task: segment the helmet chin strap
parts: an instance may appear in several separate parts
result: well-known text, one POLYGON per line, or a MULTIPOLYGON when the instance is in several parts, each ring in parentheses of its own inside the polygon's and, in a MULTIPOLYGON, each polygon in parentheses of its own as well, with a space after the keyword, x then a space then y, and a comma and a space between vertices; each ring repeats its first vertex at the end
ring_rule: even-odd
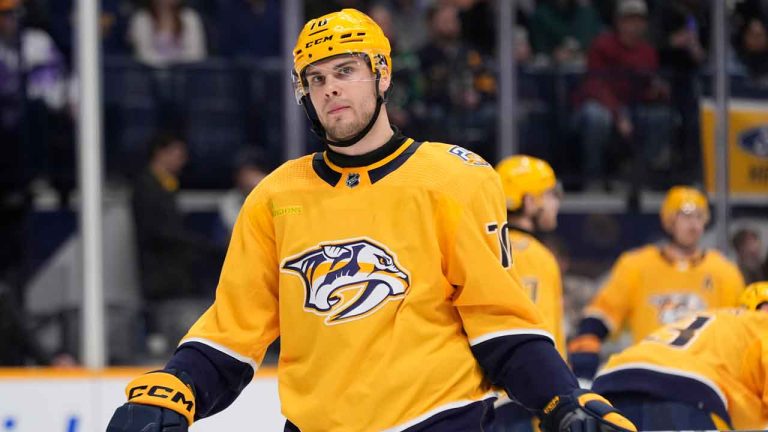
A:
POLYGON ((376 70, 375 89, 376 87, 376 107, 372 116, 366 126, 353 136, 345 140, 338 141, 328 140, 326 131, 320 120, 308 94, 302 97, 302 105, 306 114, 312 123, 312 131, 326 146, 345 147, 349 147, 360 141, 372 128, 379 116, 381 108, 385 101, 384 97, 379 92, 378 86, 381 74, 376 70))

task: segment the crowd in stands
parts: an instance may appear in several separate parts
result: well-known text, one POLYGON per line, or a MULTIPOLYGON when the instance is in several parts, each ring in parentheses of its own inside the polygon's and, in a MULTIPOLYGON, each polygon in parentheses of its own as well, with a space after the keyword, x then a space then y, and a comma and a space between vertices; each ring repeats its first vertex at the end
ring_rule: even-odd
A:
MULTIPOLYGON (((560 109, 557 134, 551 139, 567 141, 567 161, 552 161, 562 171, 589 173, 579 185, 597 189, 622 166, 606 166, 605 160, 640 159, 650 171, 683 170, 696 177, 700 172, 698 106, 701 87, 695 78, 699 72, 711 71, 709 2, 689 0, 525 0, 517 2, 514 55, 522 69, 539 77, 546 71, 578 73, 577 79, 568 82, 560 109)), ((305 16, 316 16, 345 6, 367 11, 380 23, 392 41, 397 86, 389 104, 396 107, 393 122, 410 133, 463 144, 494 160, 497 82, 495 2, 486 0, 385 0, 305 1, 305 16)), ((156 69, 214 59, 265 59, 280 56, 281 4, 276 0, 102 0, 100 21, 104 57, 125 56, 156 69)), ((27 123, 50 122, 59 133, 24 138, 38 142, 35 156, 30 175, 41 176, 63 189, 65 173, 53 173, 67 151, 72 152, 71 140, 51 145, 56 136, 71 135, 71 110, 76 82, 73 72, 73 1, 4 0, 3 27, 3 133, 18 133, 22 105, 27 123), (37 101, 50 113, 66 113, 62 119, 35 113, 37 101), (25 51, 24 74, 15 55, 20 46, 25 51), (21 76, 27 89, 19 92, 21 76)), ((728 59, 729 71, 762 85, 768 78, 768 37, 766 33, 766 1, 740 0, 731 7, 732 48, 728 59)), ((529 89, 520 86, 522 112, 529 89)), ((527 152, 550 156, 544 150, 533 148, 527 152)), ((521 135, 522 145, 534 139, 521 135)))
MULTIPOLYGON (((543 110, 535 102, 547 105, 540 123, 556 126, 545 144, 521 124, 521 150, 550 159, 560 172, 577 174, 573 186, 600 190, 638 160, 647 172, 675 172, 686 178, 700 176, 698 104, 703 89, 696 77, 711 70, 710 2, 690 0, 520 0, 516 11, 514 56, 523 73, 518 91, 522 124, 543 110), (570 77, 564 81, 545 80, 552 73, 570 77)), ((313 17, 345 6, 367 11, 380 23, 392 41, 396 85, 390 100, 394 122, 406 132, 464 145, 495 161, 495 139, 497 82, 495 2, 487 0, 307 0, 304 15, 313 17)), ((2 48, 2 134, 13 134, 9 142, 31 141, 8 160, 27 161, 16 165, 29 179, 40 178, 65 191, 72 186, 72 136, 72 111, 77 80, 73 72, 73 1, 4 0, 2 48), (25 59, 20 69, 19 48, 25 59)), ((214 59, 260 61, 281 56, 281 3, 276 0, 102 0, 100 21, 103 53, 107 59, 122 55, 154 69, 196 64, 214 59)), ((728 59, 728 71, 760 86, 768 81, 768 36, 766 32, 766 1, 743 0, 731 3, 731 50, 728 59)), ((263 134, 246 133, 240 146, 259 145, 263 134)), ((182 127, 188 119, 174 112, 162 120, 182 127)), ((270 155, 280 149, 267 148, 270 155)))
MULTIPOLYGON (((652 183, 661 176, 643 176, 647 187, 662 189, 679 180, 698 181, 701 175, 699 103, 712 71, 711 2, 696 0, 517 0, 512 53, 520 71, 518 90, 521 151, 549 159, 569 187, 601 192, 616 187, 614 179, 650 173, 670 175, 669 183, 652 183)), ((158 214, 167 215, 169 225, 178 225, 179 212, 172 199, 178 189, 188 187, 224 189, 233 184, 237 186, 222 205, 222 215, 228 227, 245 192, 281 159, 279 121, 279 80, 289 79, 279 70, 259 83, 249 82, 256 97, 240 95, 240 79, 283 55, 280 0, 102 0, 99 22, 106 68, 116 59, 129 59, 131 70, 116 66, 123 75, 106 73, 104 87, 123 86, 109 80, 135 71, 152 83, 152 119, 143 134, 129 134, 124 125, 137 108, 119 96, 105 102, 107 157, 116 152, 124 174, 142 194, 134 195, 137 222, 150 216, 144 235, 153 227, 166 242, 195 238, 188 233, 175 233, 155 224, 158 214), (214 62, 218 73, 242 72, 225 87, 233 95, 211 101, 207 108, 188 103, 189 89, 219 85, 207 68, 201 73, 211 81, 187 79, 178 91, 175 69, 214 62), (166 173, 167 185, 146 170, 158 170, 153 161, 168 151, 177 171, 166 173), (206 182, 206 168, 217 165, 204 157, 206 150, 228 158, 215 172, 225 180, 206 182), (185 185, 182 170, 187 160, 187 143, 196 147, 189 152, 189 169, 203 175, 185 185), (120 158, 124 147, 130 147, 138 161, 150 160, 149 166, 120 158), (175 135, 155 134, 159 130, 172 129, 175 135)), ((32 198, 42 187, 55 189, 64 207, 74 186, 76 99, 74 0, 0 0, 0 245, 0 303, 22 303, 24 275, 21 255, 24 229, 32 198)), ((377 21, 392 42, 394 87, 389 96, 389 118, 409 135, 460 144, 495 162, 498 82, 496 1, 490 0, 304 0, 306 18, 348 7, 365 11, 377 21)), ((729 2, 730 36, 728 73, 758 88, 768 88, 768 0, 741 0, 729 2)), ((733 239, 743 274, 766 277, 759 235, 743 231, 733 239)), ((574 276, 573 309, 579 311, 592 292, 574 276)), ((195 258, 176 253, 170 266, 189 277, 195 258)), ((158 266, 164 258, 145 255, 141 264, 158 266)), ((177 285, 199 295, 193 279, 177 285)), ((219 246, 206 244, 202 249, 217 256, 219 246)), ((567 253, 563 252, 561 265, 568 267, 567 253)), ((156 241, 141 236, 142 246, 156 241)), ((135 89, 120 88, 127 96, 135 89)))

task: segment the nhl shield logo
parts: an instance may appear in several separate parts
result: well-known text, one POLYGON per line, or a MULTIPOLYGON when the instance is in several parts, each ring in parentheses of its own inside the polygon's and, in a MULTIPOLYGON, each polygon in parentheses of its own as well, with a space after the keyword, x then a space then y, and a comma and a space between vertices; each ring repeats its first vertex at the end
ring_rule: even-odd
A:
POLYGON ((346 180, 346 185, 351 188, 352 188, 356 187, 359 183, 360 179, 360 174, 358 173, 349 173, 346 180))
POLYGON ((305 291, 305 310, 325 317, 325 324, 330 325, 342 323, 368 316, 376 311, 389 301, 397 301, 405 295, 411 283, 409 272, 398 263, 397 256, 385 246, 365 238, 318 244, 299 254, 288 258, 281 265, 282 269, 301 278, 305 291))

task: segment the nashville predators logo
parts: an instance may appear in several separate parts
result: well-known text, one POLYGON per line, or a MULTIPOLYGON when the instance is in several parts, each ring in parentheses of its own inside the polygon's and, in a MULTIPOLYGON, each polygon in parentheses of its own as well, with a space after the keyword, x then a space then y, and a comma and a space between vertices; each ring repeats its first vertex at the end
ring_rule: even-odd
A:
POLYGON ((662 294, 651 297, 651 304, 656 307, 658 319, 660 324, 669 324, 677 321, 685 317, 691 313, 700 311, 706 309, 706 304, 704 300, 696 294, 688 293, 675 293, 671 294, 662 294))
POLYGON ((395 255, 382 246, 367 239, 355 239, 336 243, 319 245, 294 257, 287 258, 281 268, 301 277, 305 290, 305 309, 326 317, 326 324, 337 324, 369 315, 382 306, 386 301, 399 299, 405 294, 410 285, 410 278, 407 271, 400 266, 395 255))

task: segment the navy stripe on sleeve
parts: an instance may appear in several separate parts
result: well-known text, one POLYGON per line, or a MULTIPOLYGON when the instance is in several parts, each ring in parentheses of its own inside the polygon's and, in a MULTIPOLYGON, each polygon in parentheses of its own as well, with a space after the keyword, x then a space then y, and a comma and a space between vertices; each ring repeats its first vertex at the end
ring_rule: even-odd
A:
POLYGON ((234 401, 253 378, 254 370, 250 364, 242 362, 214 348, 198 342, 186 342, 180 346, 167 364, 164 370, 182 378, 185 374, 189 379, 194 389, 197 406, 195 415, 196 419, 208 417, 224 409, 234 401))
POLYGON ((504 388, 512 399, 532 410, 541 410, 557 395, 570 394, 579 387, 575 377, 554 347, 552 341, 544 336, 534 335, 511 335, 495 338, 472 346, 472 351, 490 381, 495 385, 504 388))

